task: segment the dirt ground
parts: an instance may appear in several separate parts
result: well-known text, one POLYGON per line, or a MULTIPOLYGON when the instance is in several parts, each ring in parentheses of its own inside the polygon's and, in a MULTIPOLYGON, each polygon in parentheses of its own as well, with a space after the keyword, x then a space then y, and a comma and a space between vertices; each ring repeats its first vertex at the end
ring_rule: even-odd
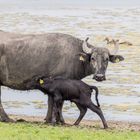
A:
MULTIPOLYGON (((112 130, 127 131, 125 130, 134 131, 139 131, 140 133, 140 122, 126 122, 122 121, 124 122, 120 121, 107 121, 108 123, 109 129, 112 130)), ((10 115, 11 118, 15 120, 18 120, 22 122, 24 120, 28 122, 35 123, 44 123, 44 119, 43 117, 27 116, 23 115, 25 116, 19 115, 21 116, 17 115, 10 115)), ((83 119, 80 124, 80 125, 76 127, 82 128, 86 127, 87 128, 92 128, 96 129, 103 128, 102 125, 101 121, 97 120, 99 121, 85 120, 83 119)), ((67 124, 66 126, 70 126, 68 127, 72 126, 72 125, 75 120, 65 119, 67 120, 65 120, 67 124)))

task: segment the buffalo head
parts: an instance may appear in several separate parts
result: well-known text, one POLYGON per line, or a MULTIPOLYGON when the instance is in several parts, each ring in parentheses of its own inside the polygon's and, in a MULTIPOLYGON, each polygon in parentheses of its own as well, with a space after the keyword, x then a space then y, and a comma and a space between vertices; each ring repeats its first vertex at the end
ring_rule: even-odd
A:
POLYGON ((87 43, 88 39, 88 37, 83 43, 82 47, 83 51, 83 53, 80 53, 80 60, 85 62, 85 64, 88 60, 89 61, 91 69, 92 69, 92 73, 94 74, 93 79, 95 79, 97 81, 101 81, 106 80, 106 76, 105 75, 108 64, 108 62, 117 63, 124 60, 123 56, 119 55, 116 55, 117 52, 119 48, 119 41, 117 40, 113 40, 114 46, 114 51, 112 52, 110 52, 108 48, 104 47, 94 47, 91 45, 87 43))

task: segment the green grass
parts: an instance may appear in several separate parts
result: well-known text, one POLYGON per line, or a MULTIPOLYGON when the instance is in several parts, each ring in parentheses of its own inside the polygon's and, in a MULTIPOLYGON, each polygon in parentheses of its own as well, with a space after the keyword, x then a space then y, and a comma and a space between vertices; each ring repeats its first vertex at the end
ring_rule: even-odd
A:
POLYGON ((74 127, 68 127, 56 126, 56 127, 40 124, 22 123, 12 124, 4 123, 0 123, 0 140, 140 140, 140 132, 122 131, 122 132, 118 130, 106 130, 91 128, 74 127))

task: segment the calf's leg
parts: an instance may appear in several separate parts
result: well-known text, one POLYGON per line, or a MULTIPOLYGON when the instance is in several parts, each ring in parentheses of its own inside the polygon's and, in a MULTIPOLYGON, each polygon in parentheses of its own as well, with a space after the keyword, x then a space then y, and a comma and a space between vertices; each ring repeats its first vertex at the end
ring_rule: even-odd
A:
POLYGON ((93 112, 97 113, 100 118, 101 118, 103 125, 105 129, 109 127, 108 126, 103 114, 101 109, 95 105, 91 102, 90 103, 88 106, 88 108, 92 110, 93 112))
POLYGON ((56 122, 59 123, 60 121, 61 124, 65 124, 64 118, 63 118, 62 114, 62 110, 64 102, 65 101, 63 101, 59 103, 58 109, 58 113, 57 116, 58 114, 56 122))
POLYGON ((86 113, 87 112, 87 108, 80 105, 81 104, 76 103, 77 106, 80 111, 80 114, 78 118, 74 124, 75 125, 79 125, 79 124, 86 113))
POLYGON ((80 100, 79 101, 81 105, 86 107, 93 111, 93 112, 97 113, 100 118, 101 118, 104 128, 108 128, 108 126, 103 114, 100 108, 101 107, 96 106, 92 101, 90 96, 86 96, 89 94, 84 93, 82 95, 81 93, 80 100))
MULTIPOLYGON (((52 119, 53 119, 52 116, 53 105, 53 101, 52 96, 48 95, 48 111, 46 116, 44 120, 47 120, 44 122, 49 123, 51 123, 52 119)), ((57 118, 57 122, 61 122, 63 125, 65 123, 62 113, 63 101, 61 105, 60 106, 59 116, 58 114, 57 118)))

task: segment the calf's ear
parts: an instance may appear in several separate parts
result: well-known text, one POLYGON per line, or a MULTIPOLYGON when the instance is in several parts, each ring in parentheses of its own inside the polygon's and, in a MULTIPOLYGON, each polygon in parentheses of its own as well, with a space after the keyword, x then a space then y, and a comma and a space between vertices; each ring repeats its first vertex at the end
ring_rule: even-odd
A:
POLYGON ((44 84, 44 80, 43 79, 39 79, 39 83, 40 85, 44 84))
POLYGON ((80 61, 85 62, 85 61, 89 61, 90 56, 88 54, 80 52, 80 53, 77 54, 78 57, 80 61))
POLYGON ((124 57, 120 55, 110 55, 109 57, 109 61, 113 63, 117 63, 124 60, 124 57))

